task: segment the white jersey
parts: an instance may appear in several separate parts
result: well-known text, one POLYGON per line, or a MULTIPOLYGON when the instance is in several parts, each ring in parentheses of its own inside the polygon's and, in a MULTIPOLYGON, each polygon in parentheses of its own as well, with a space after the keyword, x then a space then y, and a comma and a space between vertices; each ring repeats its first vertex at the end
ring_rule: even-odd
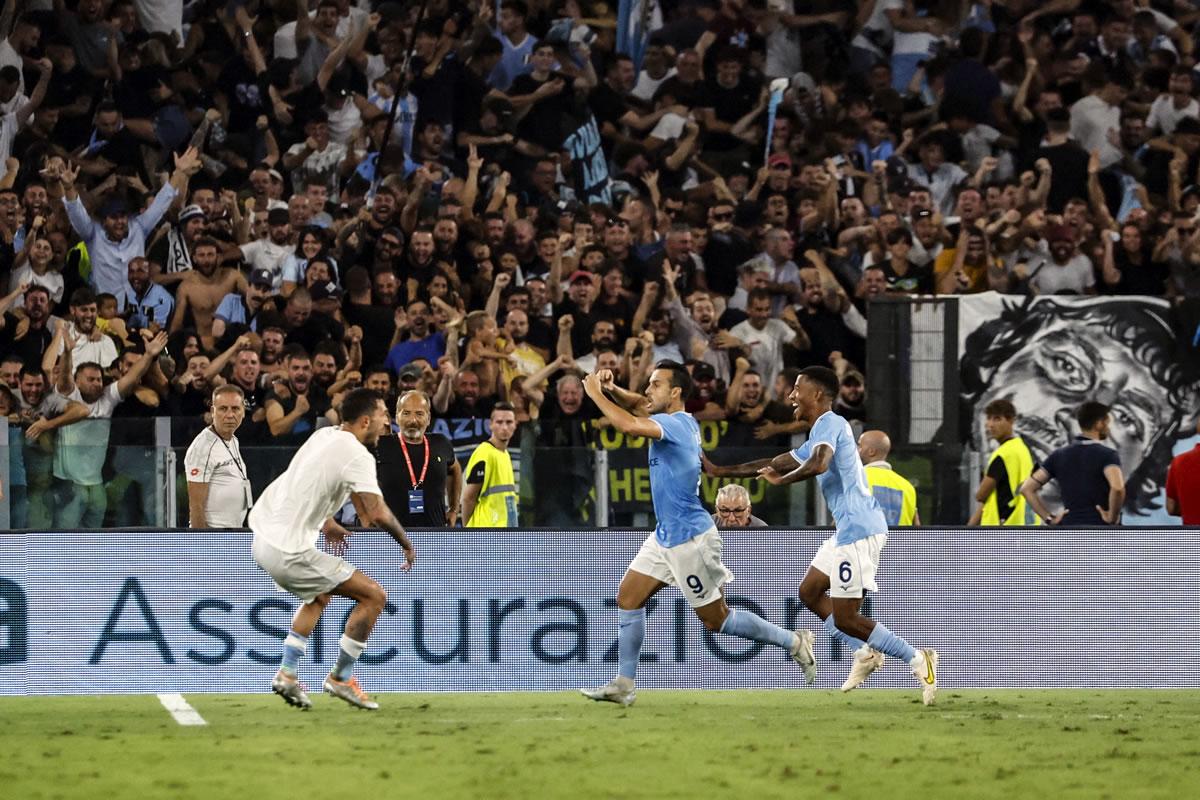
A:
POLYGON ((184 461, 188 483, 207 483, 209 487, 204 513, 208 528, 236 528, 241 527, 252 504, 252 492, 245 465, 240 453, 240 447, 236 436, 232 436, 228 442, 224 440, 210 427, 205 428, 193 441, 187 451, 184 461))
POLYGON ((352 434, 339 428, 324 428, 313 433, 295 454, 286 472, 270 484, 251 510, 249 522, 254 533, 279 550, 288 553, 304 552, 315 546, 323 526, 347 501, 351 492, 383 496, 378 484, 375 457, 352 434))

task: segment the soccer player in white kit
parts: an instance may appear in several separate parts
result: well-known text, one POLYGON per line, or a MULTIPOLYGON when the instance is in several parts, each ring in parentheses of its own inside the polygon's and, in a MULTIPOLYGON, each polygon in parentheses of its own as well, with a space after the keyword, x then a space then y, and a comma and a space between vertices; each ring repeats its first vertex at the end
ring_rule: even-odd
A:
POLYGON ((249 523, 254 535, 252 552, 256 562, 282 588, 302 600, 285 641, 282 662, 272 681, 272 690, 290 704, 307 710, 312 704, 297 676, 299 659, 305 653, 308 638, 334 593, 357 602, 347 619, 338 659, 322 686, 326 692, 360 708, 375 710, 379 705, 371 700, 351 673, 388 598, 382 586, 339 556, 319 550, 316 544, 322 532, 334 551, 344 553, 349 532, 331 518, 350 498, 363 525, 382 527, 405 550, 404 572, 410 570, 416 561, 415 550, 405 531, 386 504, 377 482, 375 458, 367 447, 375 444, 391 423, 383 397, 373 390, 357 389, 347 394, 341 406, 342 425, 315 431, 295 454, 286 472, 269 485, 250 512, 249 523))
POLYGON ((795 407, 795 419, 810 423, 808 440, 800 447, 776 457, 737 465, 717 466, 705 461, 705 472, 716 477, 760 477, 777 486, 813 478, 817 480, 836 523, 836 533, 822 544, 801 584, 799 594, 806 607, 823 620, 828 634, 856 649, 850 673, 841 689, 850 692, 884 664, 884 654, 904 660, 921 686, 924 704, 933 705, 937 690, 938 652, 931 649, 916 649, 881 624, 859 613, 865 591, 878 591, 875 577, 888 529, 887 522, 868 485, 865 472, 849 423, 831 410, 839 391, 839 379, 831 369, 816 366, 803 369, 797 378, 789 399, 795 407))

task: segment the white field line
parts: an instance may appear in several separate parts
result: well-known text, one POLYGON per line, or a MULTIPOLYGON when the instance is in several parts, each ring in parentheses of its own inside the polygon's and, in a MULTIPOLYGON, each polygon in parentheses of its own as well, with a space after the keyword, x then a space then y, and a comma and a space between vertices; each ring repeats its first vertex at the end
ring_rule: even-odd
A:
POLYGON ((201 716, 184 698, 182 694, 177 693, 157 694, 160 702, 168 711, 176 722, 183 726, 202 726, 208 724, 201 716))

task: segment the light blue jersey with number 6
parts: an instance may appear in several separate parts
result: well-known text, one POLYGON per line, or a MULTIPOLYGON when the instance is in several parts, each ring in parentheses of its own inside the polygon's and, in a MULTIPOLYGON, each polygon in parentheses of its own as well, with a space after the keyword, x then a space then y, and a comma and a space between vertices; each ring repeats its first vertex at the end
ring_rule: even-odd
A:
POLYGON ((800 463, 805 462, 820 444, 832 447, 833 455, 829 468, 816 477, 836 525, 838 545, 845 545, 878 534, 886 534, 888 530, 887 521, 880 506, 872 494, 849 423, 842 417, 828 410, 815 422, 805 443, 790 453, 800 463))

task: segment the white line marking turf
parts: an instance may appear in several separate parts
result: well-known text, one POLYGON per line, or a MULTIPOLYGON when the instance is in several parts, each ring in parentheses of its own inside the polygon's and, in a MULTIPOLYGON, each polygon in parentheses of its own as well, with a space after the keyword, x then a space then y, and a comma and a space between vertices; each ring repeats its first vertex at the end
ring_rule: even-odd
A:
POLYGON ((183 726, 202 726, 208 724, 201 716, 184 698, 182 694, 176 693, 168 693, 166 694, 158 694, 157 697, 161 703, 168 711, 177 723, 183 726))

